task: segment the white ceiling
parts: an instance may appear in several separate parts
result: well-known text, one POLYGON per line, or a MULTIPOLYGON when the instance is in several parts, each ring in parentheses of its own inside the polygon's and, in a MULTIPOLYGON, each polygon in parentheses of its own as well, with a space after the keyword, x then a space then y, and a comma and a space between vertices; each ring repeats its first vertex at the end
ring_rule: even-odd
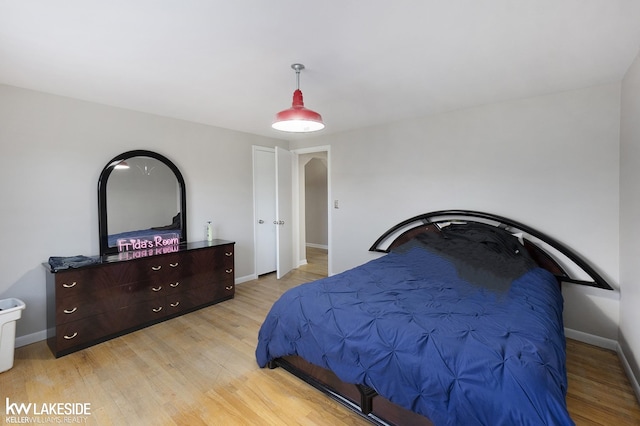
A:
POLYGON ((149 0, 0 0, 0 83, 277 138, 290 139, 289 135, 269 128, 275 113, 290 106, 296 78, 290 64, 299 62, 305 65, 300 84, 306 106, 322 114, 327 126, 323 134, 337 132, 499 101, 520 98, 620 81, 640 49, 640 1, 634 0, 149 0))

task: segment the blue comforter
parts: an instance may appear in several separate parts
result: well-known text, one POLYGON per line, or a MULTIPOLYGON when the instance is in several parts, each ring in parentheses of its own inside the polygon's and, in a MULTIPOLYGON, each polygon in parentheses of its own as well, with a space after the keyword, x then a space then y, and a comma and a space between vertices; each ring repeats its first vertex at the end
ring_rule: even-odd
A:
POLYGON ((390 254, 343 273, 289 290, 275 303, 260 330, 256 355, 258 364, 263 367, 272 359, 289 355, 298 355, 316 365, 329 369, 345 382, 367 385, 391 401, 427 417, 437 425, 572 425, 565 403, 567 384, 565 365, 565 343, 562 318, 563 301, 556 279, 545 270, 534 267, 512 281, 507 289, 500 290, 461 278, 460 267, 438 252, 417 246, 403 252, 390 254))

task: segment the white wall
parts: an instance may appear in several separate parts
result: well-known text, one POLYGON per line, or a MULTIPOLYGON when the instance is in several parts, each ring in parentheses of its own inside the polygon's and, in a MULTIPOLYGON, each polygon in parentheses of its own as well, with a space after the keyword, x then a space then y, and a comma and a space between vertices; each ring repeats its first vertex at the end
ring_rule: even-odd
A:
POLYGON ((252 145, 287 146, 285 142, 193 123, 156 116, 0 85, 0 236, 2 255, 0 259, 0 298, 18 297, 28 305, 17 325, 17 336, 34 334, 46 330, 45 270, 42 265, 50 256, 93 255, 98 253, 97 181, 102 168, 117 154, 134 149, 145 149, 155 151, 171 159, 183 173, 187 190, 188 240, 204 239, 204 223, 212 219, 215 229, 215 237, 236 241, 236 278, 254 274, 252 174, 252 145))
POLYGON ((620 249, 620 278, 621 290, 619 343, 636 379, 636 385, 640 378, 640 236, 640 77, 640 55, 631 66, 622 82, 621 119, 620 164, 620 232, 621 236, 620 249))
MULTIPOLYGON (((486 211, 513 218, 549 234, 591 260, 614 285, 618 284, 619 153, 620 85, 614 84, 540 97, 489 105, 335 135, 329 135, 292 143, 291 148, 330 144, 332 153, 331 198, 339 200, 340 209, 332 209, 332 273, 338 273, 371 259, 374 255, 367 251, 376 238, 393 225, 409 217, 428 211, 456 208, 486 211)), ((576 330, 617 340, 618 300, 609 294, 570 288, 574 294, 565 298, 565 325, 576 330)))

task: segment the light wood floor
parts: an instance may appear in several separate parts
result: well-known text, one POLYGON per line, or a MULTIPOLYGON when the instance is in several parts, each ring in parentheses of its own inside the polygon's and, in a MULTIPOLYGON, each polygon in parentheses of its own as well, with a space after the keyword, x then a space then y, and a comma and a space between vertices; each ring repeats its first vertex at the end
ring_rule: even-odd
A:
MULTIPOLYGON (((86 424, 109 425, 364 425, 369 423, 281 369, 258 369, 254 355, 258 329, 275 299, 288 288, 326 275, 326 259, 317 261, 311 252, 309 263, 279 280, 272 274, 238 285, 235 299, 171 320, 58 359, 54 359, 44 341, 16 349, 14 368, 0 375, 0 414, 4 416, 5 398, 20 403, 78 402, 91 404, 86 424)), ((640 425, 640 408, 614 352, 569 340, 567 361, 569 380, 568 407, 577 425, 640 425)), ((0 417, 0 425, 6 421, 5 417, 0 417)))

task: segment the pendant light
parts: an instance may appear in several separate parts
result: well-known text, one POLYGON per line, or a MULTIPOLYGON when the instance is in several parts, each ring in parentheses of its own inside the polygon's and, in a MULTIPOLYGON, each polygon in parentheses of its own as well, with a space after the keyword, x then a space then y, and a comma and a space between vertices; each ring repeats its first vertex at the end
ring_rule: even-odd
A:
POLYGON ((288 132, 295 132, 299 133, 310 132, 321 130, 325 127, 320 114, 304 107, 303 96, 299 88, 299 83, 300 71, 304 69, 304 65, 295 63, 290 66, 295 70, 297 87, 293 94, 293 100, 292 107, 277 113, 274 121, 272 127, 277 130, 288 132))

